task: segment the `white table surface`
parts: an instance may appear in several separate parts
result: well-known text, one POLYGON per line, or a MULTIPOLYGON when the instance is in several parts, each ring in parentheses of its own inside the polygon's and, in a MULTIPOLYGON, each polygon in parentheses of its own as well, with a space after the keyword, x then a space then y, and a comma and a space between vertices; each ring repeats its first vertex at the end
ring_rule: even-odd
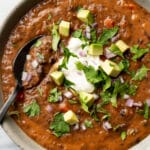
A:
MULTIPOLYGON (((0 28, 1 30, 1 25, 4 20, 5 20, 7 15, 12 11, 17 4, 18 3, 22 0, 1 0, 0 9, 0 28)), ((12 141, 3 130, 0 126, 0 150, 19 150, 19 149, 12 141)))

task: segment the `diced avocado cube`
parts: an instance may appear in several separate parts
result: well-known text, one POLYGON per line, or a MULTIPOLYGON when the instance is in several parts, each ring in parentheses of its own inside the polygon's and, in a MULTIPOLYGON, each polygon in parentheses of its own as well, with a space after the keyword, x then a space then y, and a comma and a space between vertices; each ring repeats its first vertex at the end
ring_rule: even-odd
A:
POLYGON ((83 92, 79 92, 79 97, 81 104, 85 104, 89 107, 93 104, 94 100, 94 98, 93 94, 91 94, 81 91, 83 92))
POLYGON ((64 121, 70 124, 71 125, 75 124, 79 122, 79 120, 75 113, 71 110, 67 111, 64 115, 64 121))
POLYGON ((64 79, 64 75, 63 72, 59 71, 54 71, 56 72, 52 72, 50 75, 55 83, 58 85, 61 85, 62 84, 64 79))
POLYGON ((89 48, 88 53, 90 55, 96 56, 103 55, 103 48, 101 44, 91 44, 89 48))
POLYGON ((106 60, 102 63, 101 67, 105 72, 106 74, 113 77, 117 77, 121 71, 120 67, 114 62, 113 62, 109 60, 106 60))
POLYGON ((116 42, 115 45, 119 48, 122 53, 124 53, 127 49, 128 51, 129 47, 124 41, 120 40, 116 42))
POLYGON ((89 10, 81 9, 80 9, 77 14, 77 18, 84 22, 89 24, 93 23, 94 20, 92 15, 90 11, 89 10))
POLYGON ((59 33, 63 36, 68 37, 70 32, 70 22, 65 21, 61 21, 59 25, 59 33))

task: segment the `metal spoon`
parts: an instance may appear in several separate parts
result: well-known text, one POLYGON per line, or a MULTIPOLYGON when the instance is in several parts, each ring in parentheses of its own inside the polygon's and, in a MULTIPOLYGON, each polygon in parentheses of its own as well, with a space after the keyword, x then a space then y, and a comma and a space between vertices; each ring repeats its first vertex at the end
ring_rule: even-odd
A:
POLYGON ((33 39, 25 44, 24 47, 21 48, 18 53, 14 61, 13 66, 13 70, 14 76, 16 80, 17 81, 16 86, 13 91, 11 95, 10 95, 8 99, 4 104, 0 110, 0 124, 1 124, 10 106, 15 100, 16 97, 19 91, 23 88, 22 86, 22 82, 21 77, 22 79, 22 74, 24 67, 24 65, 26 61, 26 55, 28 54, 31 47, 37 40, 43 36, 44 35, 39 35, 41 36, 38 36, 33 39))

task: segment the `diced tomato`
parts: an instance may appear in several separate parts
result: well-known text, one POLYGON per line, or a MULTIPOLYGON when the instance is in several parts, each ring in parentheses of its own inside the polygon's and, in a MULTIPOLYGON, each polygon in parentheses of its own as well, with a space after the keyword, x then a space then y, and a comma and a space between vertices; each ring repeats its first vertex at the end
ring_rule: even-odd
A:
POLYGON ((111 18, 107 17, 104 21, 104 25, 106 28, 110 28, 114 27, 115 23, 114 22, 111 18))
POLYGON ((24 99, 24 92, 22 91, 20 91, 17 96, 16 99, 18 101, 23 101, 24 99))
POLYGON ((133 10, 134 9, 136 9, 136 5, 132 3, 128 4, 128 7, 133 10))
POLYGON ((59 104, 59 110, 62 112, 66 112, 70 109, 69 108, 66 102, 63 102, 59 104))
POLYGON ((130 4, 125 4, 124 6, 132 10, 136 9, 136 5, 132 3, 128 3, 130 4))

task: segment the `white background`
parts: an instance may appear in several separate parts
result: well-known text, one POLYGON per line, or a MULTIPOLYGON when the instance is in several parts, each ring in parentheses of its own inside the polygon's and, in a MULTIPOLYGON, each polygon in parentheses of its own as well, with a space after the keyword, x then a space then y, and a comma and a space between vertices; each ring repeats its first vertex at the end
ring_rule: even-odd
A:
MULTIPOLYGON (((15 7, 18 3, 22 1, 23 0, 3 0, 3 1, 1 0, 0 9, 0 28, 1 30, 1 26, 3 22, 7 17, 7 16, 15 7)), ((6 134, 0 126, 0 150, 19 150, 19 149, 10 139, 6 134)))

